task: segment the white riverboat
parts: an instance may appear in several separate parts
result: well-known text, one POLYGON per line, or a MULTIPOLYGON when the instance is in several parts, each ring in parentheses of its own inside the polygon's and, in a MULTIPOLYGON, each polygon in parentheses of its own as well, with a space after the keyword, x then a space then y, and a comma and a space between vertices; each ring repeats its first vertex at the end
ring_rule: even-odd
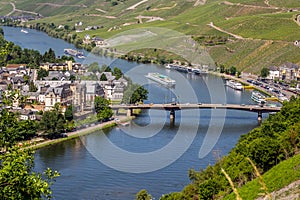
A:
POLYGON ((226 86, 228 86, 236 90, 242 90, 243 89, 243 85, 241 83, 231 80, 226 80, 226 86))
POLYGON ((258 103, 262 104, 266 103, 266 97, 259 92, 257 91, 253 91, 251 97, 252 100, 258 103))
POLYGON ((21 32, 27 34, 29 32, 23 29, 21 29, 21 32))
POLYGON ((172 87, 174 87, 176 83, 176 81, 172 79, 165 75, 163 75, 159 73, 149 73, 145 76, 149 79, 159 83, 165 86, 172 87))
POLYGON ((208 70, 206 69, 202 69, 195 67, 191 67, 179 65, 173 64, 168 64, 164 67, 167 69, 176 70, 180 72, 187 73, 191 73, 199 75, 202 74, 207 74, 208 72, 208 70))

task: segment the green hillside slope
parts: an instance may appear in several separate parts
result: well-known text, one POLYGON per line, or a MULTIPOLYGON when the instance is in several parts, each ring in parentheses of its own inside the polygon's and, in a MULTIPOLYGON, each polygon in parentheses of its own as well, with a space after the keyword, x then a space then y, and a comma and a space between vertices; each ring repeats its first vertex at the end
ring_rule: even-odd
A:
MULTIPOLYGON (((300 164, 300 155, 298 155, 280 163, 271 169, 263 175, 263 180, 267 187, 269 193, 276 191, 287 186, 295 181, 300 180, 300 172, 299 168, 300 164)), ((259 182, 258 178, 248 183, 244 186, 238 190, 238 192, 242 199, 255 199, 262 195, 261 194, 266 192, 262 190, 262 186, 259 182)), ((282 198, 289 199, 285 196, 288 196, 294 193, 299 193, 299 187, 293 188, 287 188, 287 191, 281 195, 281 199, 282 198)), ((236 198, 233 193, 224 198, 224 200, 230 199, 235 200, 236 198)), ((275 200, 276 199, 280 199, 278 196, 275 200)))
MULTIPOLYGON (((229 39, 226 44, 207 47, 214 61, 230 66, 234 64, 238 69, 250 72, 258 73, 261 68, 273 65, 279 65, 287 61, 296 63, 300 63, 300 50, 293 45, 293 41, 300 39, 300 26, 295 20, 297 14, 300 14, 300 2, 292 0, 283 1, 275 0, 264 1, 260 0, 230 0, 226 1, 218 0, 193 0, 173 0, 169 1, 159 0, 70 0, 61 2, 56 0, 38 0, 36 1, 24 0, 15 2, 16 11, 12 14, 19 14, 23 11, 34 11, 46 17, 29 23, 53 23, 56 25, 67 25, 72 28, 76 22, 81 21, 83 25, 75 28, 85 30, 77 34, 82 38, 87 34, 104 38, 109 38, 121 32, 132 29, 144 27, 162 27, 172 29, 190 35, 197 37, 208 36, 221 36, 229 39), (96 25, 102 27, 101 29, 85 31, 86 26, 96 25)), ((4 15, 13 10, 13 8, 9 1, 0 0, 0 2, 5 8, 0 8, 0 14, 4 15)))

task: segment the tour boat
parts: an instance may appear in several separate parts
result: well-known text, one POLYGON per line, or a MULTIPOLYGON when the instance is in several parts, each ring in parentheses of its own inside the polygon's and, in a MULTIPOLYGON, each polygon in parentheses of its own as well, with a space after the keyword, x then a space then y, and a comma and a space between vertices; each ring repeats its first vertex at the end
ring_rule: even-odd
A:
POLYGON ((78 51, 73 49, 64 49, 64 53, 68 55, 69 55, 80 58, 84 58, 84 55, 82 51, 78 51))
POLYGON ((258 103, 265 103, 266 101, 265 97, 266 99, 266 97, 259 92, 257 91, 253 91, 251 97, 252 100, 258 103))
POLYGON ((176 83, 176 81, 172 79, 165 75, 163 75, 159 73, 149 73, 145 76, 149 79, 159 83, 166 86, 170 87, 174 87, 176 83))
POLYGON ((226 83, 226 85, 234 89, 238 90, 242 90, 243 89, 243 85, 241 83, 231 80, 227 80, 226 83))

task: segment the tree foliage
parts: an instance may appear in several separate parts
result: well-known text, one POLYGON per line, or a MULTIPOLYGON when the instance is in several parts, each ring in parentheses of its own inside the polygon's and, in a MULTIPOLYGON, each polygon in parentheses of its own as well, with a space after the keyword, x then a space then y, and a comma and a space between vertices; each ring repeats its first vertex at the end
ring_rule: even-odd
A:
POLYGON ((53 183, 55 177, 59 176, 59 173, 48 168, 43 174, 33 172, 34 160, 33 152, 29 149, 20 149, 15 145, 18 141, 30 139, 32 137, 36 135, 37 129, 37 124, 35 121, 27 120, 21 121, 17 119, 18 113, 10 112, 4 105, 9 105, 13 103, 15 95, 14 91, 3 96, 3 106, 0 113, 0 147, 1 151, 0 158, 0 199, 40 199, 51 198, 52 191, 51 193, 50 187, 53 183))
POLYGON ((26 199, 50 199, 52 192, 50 187, 53 183, 54 179, 60 175, 57 171, 53 171, 49 168, 42 173, 44 174, 34 172, 32 171, 34 166, 34 159, 33 152, 28 149, 22 149, 22 150, 17 147, 13 147, 8 149, 8 151, 0 156, 1 163, 0 164, 0 199, 13 200, 17 199, 21 200, 26 199))
POLYGON ((100 77, 100 81, 107 81, 107 78, 105 74, 103 72, 100 77))
POLYGON ((110 101, 100 96, 96 96, 94 101, 95 111, 97 113, 97 117, 99 121, 105 120, 106 119, 110 119, 108 118, 112 117, 113 113, 112 109, 109 107, 110 103, 110 101))
POLYGON ((38 76, 37 77, 38 80, 42 80, 43 78, 48 76, 49 75, 49 71, 48 71, 44 69, 39 69, 37 72, 38 76))
MULTIPOLYGON (((36 135, 37 129, 37 122, 28 120, 22 121, 18 120, 18 117, 19 113, 15 112, 13 112, 7 108, 3 107, 0 113, 0 148, 4 148, 12 146, 17 142, 23 140, 28 139, 36 135)), ((19 101, 19 105, 24 103, 26 101, 26 97, 20 95, 19 91, 15 90, 14 90, 7 93, 3 93, 2 96, 2 102, 3 106, 12 106, 15 101, 19 101)))
POLYGON ((123 103, 134 104, 140 102, 144 102, 142 101, 147 100, 148 96, 148 92, 144 87, 137 84, 129 84, 124 92, 124 93, 122 101, 123 103))
POLYGON ((266 78, 269 74, 270 73, 268 68, 265 68, 265 67, 261 69, 260 75, 262 78, 266 78))
POLYGON ((116 80, 120 79, 123 75, 122 71, 120 71, 122 70, 116 67, 114 67, 113 70, 113 74, 116 78, 116 80))
POLYGON ((65 112, 65 116, 66 120, 71 121, 72 121, 74 117, 73 114, 73 106, 71 105, 69 105, 66 110, 65 112))
POLYGON ((152 198, 153 197, 149 194, 148 193, 145 189, 144 189, 140 191, 136 194, 136 198, 134 199, 139 200, 151 200, 152 198))
POLYGON ((54 109, 53 109, 49 111, 45 111, 40 122, 40 129, 45 132, 43 133, 47 136, 51 138, 55 138, 60 137, 61 133, 64 131, 65 127, 64 128, 65 122, 65 117, 61 112, 61 110, 58 104, 55 104, 54 109))

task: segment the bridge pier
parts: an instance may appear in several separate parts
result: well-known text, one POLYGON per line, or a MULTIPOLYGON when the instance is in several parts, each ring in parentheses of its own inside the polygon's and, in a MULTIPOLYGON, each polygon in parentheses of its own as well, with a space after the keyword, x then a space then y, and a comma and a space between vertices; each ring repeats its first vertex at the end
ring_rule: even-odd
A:
POLYGON ((131 117, 133 114, 133 109, 132 108, 128 108, 127 111, 127 117, 131 117))
POLYGON ((170 110, 170 124, 171 126, 174 125, 175 121, 175 110, 170 110))
POLYGON ((262 112, 260 111, 258 111, 258 119, 259 125, 262 121, 262 112))

